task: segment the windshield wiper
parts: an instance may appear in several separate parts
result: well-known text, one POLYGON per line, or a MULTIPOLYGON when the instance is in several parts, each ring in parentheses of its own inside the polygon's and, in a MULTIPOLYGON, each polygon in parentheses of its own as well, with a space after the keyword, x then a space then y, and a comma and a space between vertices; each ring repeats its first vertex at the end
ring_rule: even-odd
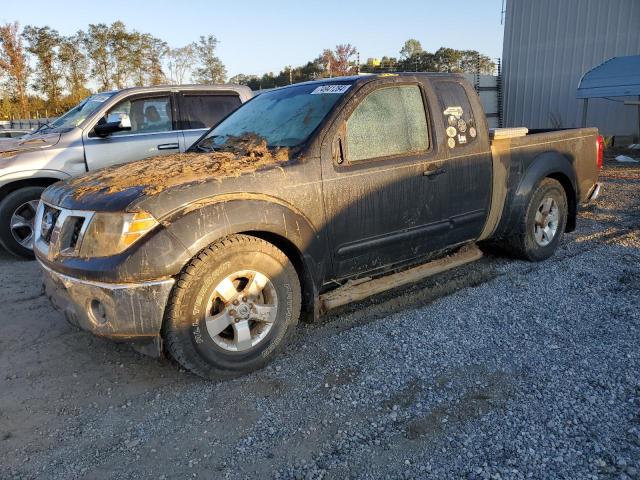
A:
POLYGON ((44 130, 51 129, 52 127, 50 123, 48 122, 42 125, 32 133, 36 133, 40 132, 44 130))
POLYGON ((199 151, 207 153, 209 153, 216 150, 215 148, 202 145, 203 144, 199 144, 195 146, 194 145, 193 149, 199 151))

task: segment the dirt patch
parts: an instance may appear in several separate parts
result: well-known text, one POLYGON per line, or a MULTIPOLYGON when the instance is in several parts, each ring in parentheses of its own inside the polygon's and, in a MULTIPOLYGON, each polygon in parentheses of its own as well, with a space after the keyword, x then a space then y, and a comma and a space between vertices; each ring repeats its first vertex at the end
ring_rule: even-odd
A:
POLYGON ((405 387, 385 401, 381 404, 386 408, 392 408, 397 405, 404 408, 411 406, 416 400, 423 388, 421 382, 417 379, 412 379, 405 387))
POLYGON ((235 177, 271 166, 280 166, 290 160, 289 148, 270 149, 265 139, 254 135, 244 135, 242 136, 229 138, 221 150, 206 152, 192 152, 152 157, 102 170, 70 181, 70 185, 75 187, 74 197, 78 199, 87 195, 99 193, 111 194, 142 186, 142 194, 155 195, 169 188, 188 184, 205 182, 213 179, 218 180, 228 177, 235 177))
POLYGON ((494 409, 502 407, 511 394, 510 376, 503 372, 497 372, 488 375, 484 378, 485 384, 480 386, 475 386, 463 395, 457 401, 447 402, 434 408, 427 415, 410 420, 405 427, 405 435, 410 441, 442 432, 447 424, 459 424, 479 417, 494 409))
POLYGON ((324 382, 330 386, 343 385, 347 385, 353 383, 360 373, 360 369, 349 367, 340 369, 338 372, 327 373, 324 378, 324 382))

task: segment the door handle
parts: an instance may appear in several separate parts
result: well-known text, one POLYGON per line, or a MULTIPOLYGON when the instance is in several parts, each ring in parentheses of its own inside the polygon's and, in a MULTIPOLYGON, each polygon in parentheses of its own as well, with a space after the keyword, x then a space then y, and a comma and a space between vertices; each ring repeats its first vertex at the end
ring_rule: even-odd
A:
POLYGON ((166 150, 179 149, 179 144, 177 143, 166 143, 168 144, 163 144, 157 145, 157 149, 160 150, 166 150))

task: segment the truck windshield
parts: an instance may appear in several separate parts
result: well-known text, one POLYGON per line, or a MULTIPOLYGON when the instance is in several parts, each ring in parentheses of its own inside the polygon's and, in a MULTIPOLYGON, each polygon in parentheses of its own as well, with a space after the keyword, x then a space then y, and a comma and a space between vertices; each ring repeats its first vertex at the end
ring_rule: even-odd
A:
POLYGON ((327 114, 352 84, 341 84, 331 83, 322 85, 314 84, 302 85, 278 89, 261 94, 237 110, 225 119, 204 137, 195 147, 204 150, 223 148, 228 138, 248 135, 255 135, 266 140, 268 147, 293 147, 304 143, 327 114))
POLYGON ((36 133, 61 133, 69 130, 78 125, 99 108, 106 100, 112 96, 115 92, 110 92, 93 95, 84 99, 77 105, 61 116, 40 128, 36 133))

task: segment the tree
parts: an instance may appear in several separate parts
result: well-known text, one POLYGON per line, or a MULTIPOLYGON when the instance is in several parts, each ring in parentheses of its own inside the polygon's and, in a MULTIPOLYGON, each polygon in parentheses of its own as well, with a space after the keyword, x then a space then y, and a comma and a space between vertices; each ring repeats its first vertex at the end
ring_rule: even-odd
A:
POLYGON ((201 36, 198 42, 194 42, 193 45, 199 65, 195 70, 194 75, 194 80, 198 83, 207 84, 224 83, 226 76, 226 71, 223 62, 215 55, 218 41, 214 35, 207 36, 201 36))
POLYGON ((480 74, 494 74, 496 65, 488 56, 480 54, 478 51, 472 50, 461 51, 462 54, 460 63, 462 71, 470 73, 474 73, 479 70, 480 74))
POLYGON ((336 46, 334 51, 327 49, 324 50, 321 56, 321 60, 328 77, 339 76, 345 76, 355 74, 357 67, 353 59, 357 52, 356 48, 350 44, 340 44, 336 46))
POLYGON ((463 56, 461 51, 449 48, 442 47, 434 53, 434 63, 437 72, 447 72, 451 73, 456 72, 462 72, 462 58, 463 56))
POLYGON ((87 32, 83 39, 89 57, 91 61, 91 74, 98 80, 99 89, 103 91, 110 90, 112 85, 112 72, 113 66, 109 48, 111 31, 106 24, 90 24, 87 32))
POLYGON ((243 85, 247 85, 251 82, 259 81, 258 77, 254 75, 248 75, 240 73, 230 78, 229 78, 227 83, 232 84, 243 85))
POLYGON ((162 40, 147 34, 147 38, 148 60, 147 64, 148 82, 151 85, 158 85, 166 82, 166 77, 162 68, 162 61, 166 56, 169 49, 167 43, 162 40))
POLYGON ((190 44, 183 47, 175 48, 170 48, 167 53, 169 78, 171 83, 178 84, 184 83, 188 73, 196 60, 196 54, 194 44, 190 44))
POLYGON ((58 59, 58 51, 61 41, 61 37, 57 31, 52 29, 47 26, 43 27, 37 27, 28 25, 24 29, 22 34, 27 43, 27 51, 36 57, 37 63, 35 71, 35 81, 33 85, 34 89, 45 96, 49 107, 55 107, 58 103, 61 92, 61 88, 62 74, 60 70, 58 59))
POLYGON ((60 41, 59 51, 58 55, 62 74, 63 75, 70 102, 76 104, 90 93, 86 87, 87 79, 87 72, 89 68, 89 61, 82 47, 84 43, 84 33, 80 31, 75 35, 67 37, 63 37, 60 41))
POLYGON ((400 55, 402 59, 409 59, 415 55, 420 54, 423 50, 421 44, 418 40, 414 39, 408 39, 404 44, 400 51, 400 55))
POLYGON ((149 34, 136 32, 128 34, 130 40, 129 44, 130 55, 127 64, 129 74, 133 74, 135 85, 139 86, 150 85, 157 85, 165 82, 165 76, 162 67, 162 59, 166 56, 168 48, 167 43, 149 34))
POLYGON ((26 117, 28 110, 26 92, 29 70, 26 55, 24 49, 22 38, 19 33, 19 24, 17 22, 0 25, 0 72, 8 77, 7 88, 10 95, 18 104, 18 114, 22 117, 26 117))
POLYGON ((111 61, 113 66, 112 79, 116 88, 121 89, 127 86, 127 81, 131 74, 130 70, 132 51, 136 35, 128 32, 124 23, 120 21, 116 21, 109 27, 108 36, 108 41, 109 53, 111 57, 111 61))

